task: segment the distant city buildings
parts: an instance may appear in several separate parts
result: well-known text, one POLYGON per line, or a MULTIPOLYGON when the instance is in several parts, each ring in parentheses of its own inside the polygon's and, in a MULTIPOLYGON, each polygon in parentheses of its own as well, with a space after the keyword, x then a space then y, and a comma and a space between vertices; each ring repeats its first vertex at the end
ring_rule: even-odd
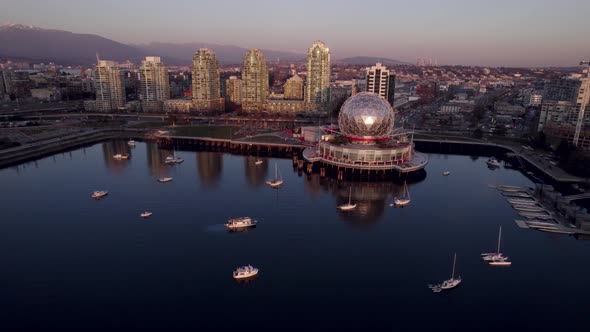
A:
POLYGON ((323 41, 316 41, 309 49, 307 55, 307 77, 305 99, 312 111, 328 114, 330 101, 330 73, 331 67, 330 50, 323 41))
POLYGON ((374 93, 378 95, 382 98, 388 101, 392 106, 394 105, 395 85, 395 74, 391 73, 387 68, 380 63, 378 63, 374 66, 366 68, 366 91, 374 93))
POLYGON ((123 82, 123 73, 114 61, 99 60, 93 73, 96 97, 95 108, 98 111, 105 112, 124 109, 126 100, 125 89, 123 82))
POLYGON ((192 66, 192 100, 194 109, 198 111, 224 111, 224 101, 221 97, 220 87, 219 64, 214 52, 206 48, 202 48, 197 51, 193 57, 192 66))
POLYGON ((258 49, 251 49, 243 56, 242 81, 242 110, 245 112, 252 112, 261 111, 265 109, 267 105, 267 101, 269 90, 269 80, 268 65, 266 60, 262 51, 258 49))
POLYGON ((578 142, 580 147, 586 148, 590 148, 590 116, 589 112, 581 113, 581 109, 585 107, 587 109, 589 105, 590 94, 588 90, 588 78, 578 74, 573 74, 567 77, 551 80, 545 84, 543 100, 540 113, 537 127, 537 131, 542 131, 551 137, 565 139, 572 143, 574 142, 574 134, 578 125, 580 126, 579 130, 581 134, 578 142))
POLYGON ((226 81, 226 92, 225 99, 226 97, 226 102, 231 102, 235 104, 241 104, 242 84, 242 80, 240 79, 236 76, 230 76, 226 81))
POLYGON ((284 86, 284 99, 289 100, 303 100, 304 95, 303 94, 303 89, 304 85, 303 83, 303 79, 296 74, 287 80, 284 86))
POLYGON ((0 67, 0 101, 5 100, 3 99, 8 99, 10 94, 9 92, 8 71, 3 68, 5 67, 1 66, 0 67))
POLYGON ((167 69, 161 61, 160 57, 147 57, 142 62, 140 68, 140 77, 141 91, 140 95, 141 105, 144 112, 162 112, 164 102, 170 98, 170 90, 168 73, 167 69))

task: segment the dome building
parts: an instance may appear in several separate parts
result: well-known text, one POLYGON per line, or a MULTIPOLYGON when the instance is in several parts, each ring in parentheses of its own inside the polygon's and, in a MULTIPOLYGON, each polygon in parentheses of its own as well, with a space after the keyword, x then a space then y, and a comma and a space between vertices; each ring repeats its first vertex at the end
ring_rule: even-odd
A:
POLYGON ((415 151, 413 142, 409 136, 413 133, 402 128, 394 129, 395 117, 395 111, 386 100, 371 92, 363 92, 350 97, 341 108, 338 120, 338 126, 328 126, 321 128, 323 133, 318 145, 304 150, 303 156, 306 161, 313 164, 319 163, 323 172, 328 167, 337 171, 338 178, 343 178, 345 172, 352 172, 375 171, 383 173, 389 171, 398 175, 413 173, 422 170, 428 162, 427 156, 415 151))

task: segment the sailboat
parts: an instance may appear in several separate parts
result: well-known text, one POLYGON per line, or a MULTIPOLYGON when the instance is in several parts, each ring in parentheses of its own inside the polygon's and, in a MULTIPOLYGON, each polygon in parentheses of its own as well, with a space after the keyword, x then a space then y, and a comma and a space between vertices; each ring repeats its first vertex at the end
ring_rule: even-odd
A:
POLYGON ((407 184, 408 183, 404 182, 404 196, 400 197, 396 197, 394 200, 394 206, 398 207, 402 207, 410 204, 411 200, 408 188, 407 189, 407 184))
POLYGON ((446 280, 440 285, 440 289, 444 290, 448 290, 454 288, 460 284, 462 280, 460 276, 456 278, 454 276, 456 264, 456 254, 455 252, 454 257, 452 275, 450 279, 446 280))
POLYGON ((278 169, 277 163, 275 163, 275 175, 274 179, 267 180, 266 182, 269 186, 273 188, 277 188, 279 187, 283 184, 283 180, 280 176, 278 169))
POLYGON ((349 194, 349 199, 347 204, 345 204, 338 206, 338 209, 345 211, 352 210, 356 208, 357 204, 352 204, 351 201, 351 191, 352 187, 350 187, 349 194))
POLYGON ((503 255, 500 251, 502 228, 500 225, 499 232, 498 243, 497 248, 497 252, 493 253, 483 253, 481 254, 482 260, 489 263, 489 265, 494 266, 510 266, 511 262, 508 261, 508 257, 503 255))

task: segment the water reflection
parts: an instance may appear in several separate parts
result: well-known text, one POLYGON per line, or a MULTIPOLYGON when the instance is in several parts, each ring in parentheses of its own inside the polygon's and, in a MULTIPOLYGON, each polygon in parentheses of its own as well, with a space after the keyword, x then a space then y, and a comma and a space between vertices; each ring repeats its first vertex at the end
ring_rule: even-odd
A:
POLYGON ((121 174, 127 168, 129 164, 129 160, 118 160, 112 157, 117 154, 129 154, 131 159, 131 153, 130 148, 125 141, 119 140, 115 140, 102 143, 103 158, 105 162, 106 167, 114 174, 121 174))
POLYGON ((403 195, 403 184, 391 182, 340 182, 335 179, 328 177, 320 177, 318 173, 306 177, 305 188, 310 192, 316 193, 320 190, 329 192, 336 197, 336 204, 334 210, 338 206, 347 203, 349 199, 349 189, 352 187, 351 202, 358 205, 354 210, 348 211, 338 211, 341 218, 352 225, 360 227, 366 227, 374 224, 380 221, 386 208, 388 208, 394 197, 403 195))
POLYGON ((146 154, 148 162, 148 167, 152 176, 162 177, 169 175, 170 166, 165 163, 165 158, 169 155, 173 154, 172 150, 160 148, 158 144, 154 143, 146 142, 146 154))
POLYGON ((244 167, 246 180, 247 184, 251 187, 258 187, 265 184, 266 175, 268 170, 268 160, 263 160, 263 164, 256 165, 257 157, 251 156, 244 156, 244 167))
POLYGON ((214 188, 218 186, 221 179, 222 172, 223 168, 223 153, 219 152, 200 152, 196 154, 197 168, 198 174, 200 179, 200 183, 205 187, 214 188))

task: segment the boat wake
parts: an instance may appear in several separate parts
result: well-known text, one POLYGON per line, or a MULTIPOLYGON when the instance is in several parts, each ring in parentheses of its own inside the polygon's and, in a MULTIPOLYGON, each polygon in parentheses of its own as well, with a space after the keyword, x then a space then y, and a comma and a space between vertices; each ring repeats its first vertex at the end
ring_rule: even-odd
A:
POLYGON ((205 228, 205 229, 206 232, 217 233, 227 232, 227 229, 225 225, 223 224, 215 224, 211 225, 207 225, 205 228))

